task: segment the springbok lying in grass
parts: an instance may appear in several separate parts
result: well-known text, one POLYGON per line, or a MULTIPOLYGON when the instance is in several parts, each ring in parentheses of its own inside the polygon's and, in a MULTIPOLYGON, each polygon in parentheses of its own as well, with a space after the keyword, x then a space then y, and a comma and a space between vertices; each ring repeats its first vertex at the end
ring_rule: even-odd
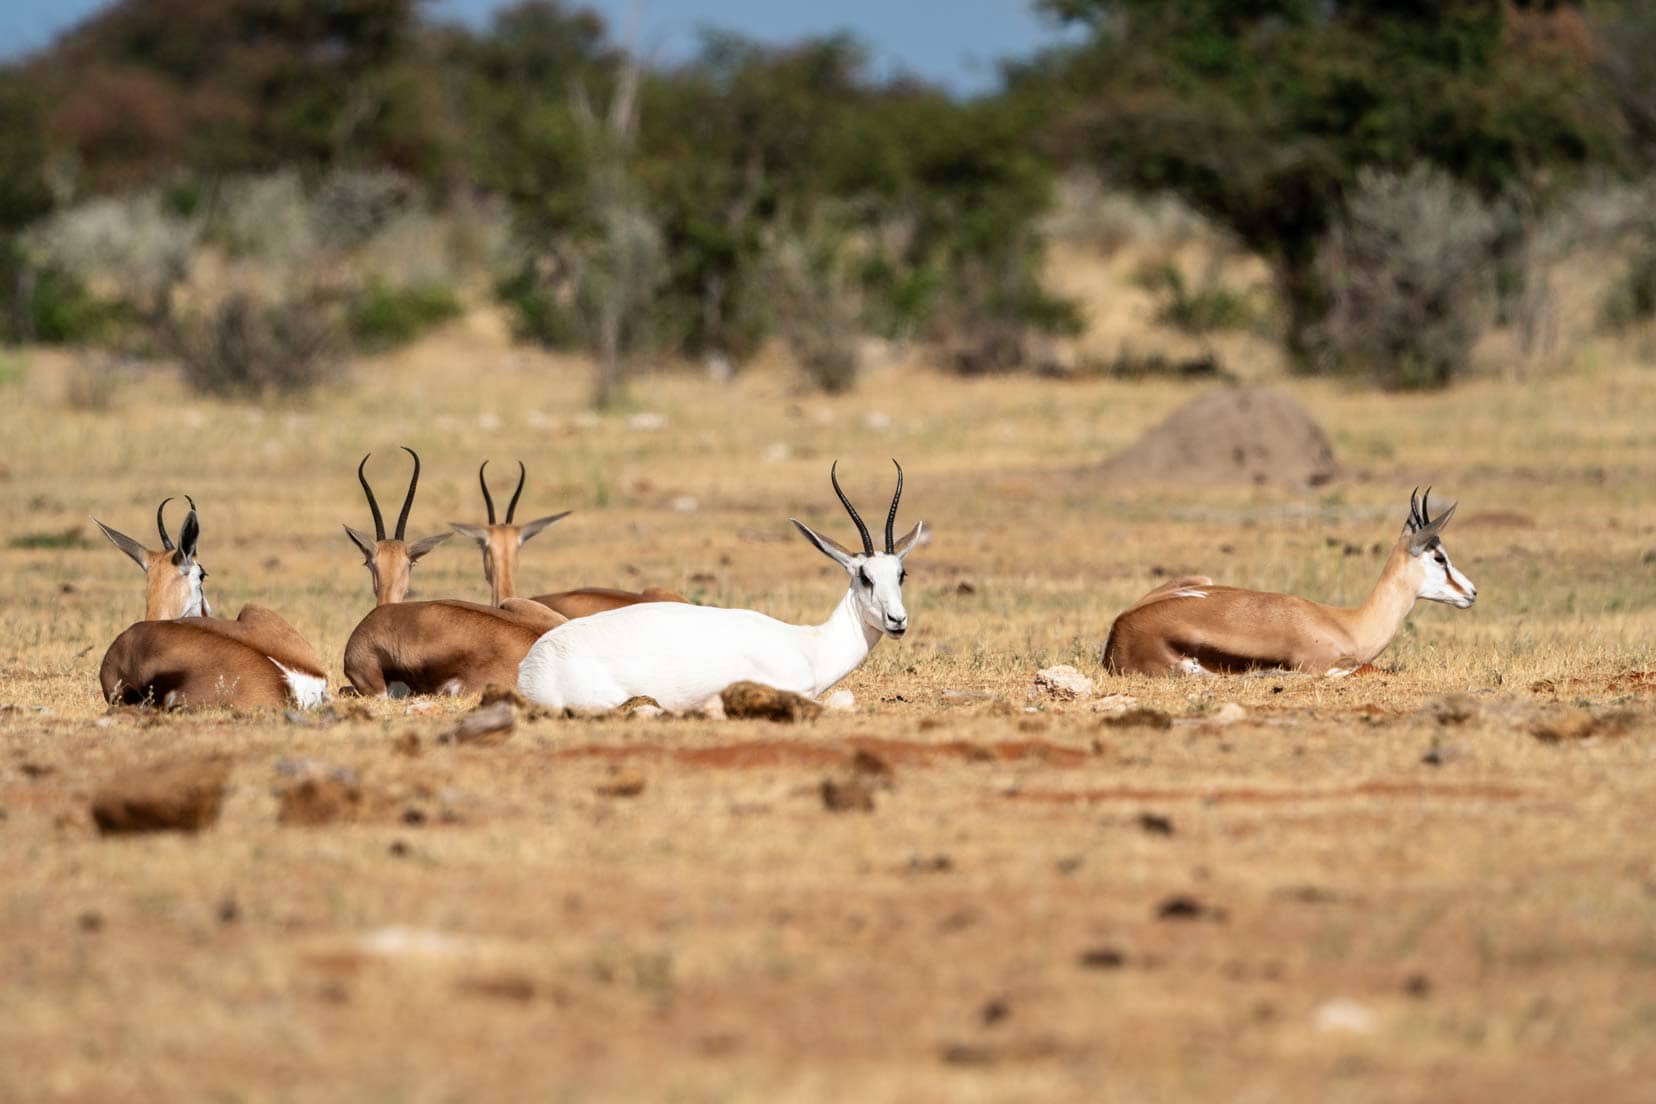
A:
POLYGON ((1298 597, 1215 585, 1205 576, 1187 576, 1159 586, 1115 619, 1103 654, 1104 666, 1117 673, 1172 674, 1216 674, 1261 669, 1282 669, 1336 676, 1349 674, 1374 660, 1389 644, 1419 598, 1467 608, 1476 600, 1477 588, 1451 562, 1439 534, 1456 511, 1454 504, 1434 518, 1429 515, 1429 487, 1424 497, 1412 493, 1409 516, 1375 586, 1363 604, 1355 609, 1332 607, 1298 597))
POLYGON ((346 526, 347 531, 363 553, 372 578, 377 605, 354 629, 344 651, 345 674, 357 692, 365 696, 477 692, 492 684, 511 687, 516 681, 518 664, 537 637, 566 620, 553 610, 522 599, 506 599, 501 607, 452 600, 404 602, 414 563, 448 536, 448 532, 409 544, 403 540, 420 473, 419 457, 407 446, 415 467, 393 537, 387 540, 379 507, 364 472, 367 455, 357 471, 375 523, 374 540, 346 526))
MULTIPOLYGON (((485 478, 486 460, 479 470, 479 481, 488 517, 487 526, 451 523, 452 530, 475 541, 482 547, 485 578, 491 585, 491 599, 495 606, 516 595, 515 578, 519 548, 547 527, 569 515, 569 511, 543 517, 518 525, 512 520, 525 483, 526 469, 519 460, 520 478, 506 510, 504 522, 497 523, 495 507, 485 478)), ((662 588, 650 587, 641 592, 604 588, 585 588, 533 596, 532 601, 548 607, 567 618, 577 618, 642 602, 661 601, 686 602, 681 594, 662 588)))
POLYGON ((167 708, 222 706, 244 709, 316 706, 327 700, 325 670, 313 647, 276 613, 258 604, 246 604, 234 621, 212 619, 203 584, 206 573, 198 561, 199 520, 192 500, 176 547, 167 533, 163 516, 168 499, 157 510, 157 529, 163 549, 155 551, 94 519, 111 543, 136 562, 146 575, 146 619, 125 629, 105 652, 98 677, 105 700, 113 704, 151 704, 167 708))
POLYGON ((833 488, 861 534, 862 553, 854 553, 793 519, 799 533, 848 572, 850 588, 830 617, 820 625, 792 625, 757 612, 665 602, 638 604, 571 621, 540 638, 521 663, 518 690, 538 704, 582 710, 604 710, 643 694, 670 710, 695 708, 733 682, 748 680, 811 696, 820 695, 858 667, 883 636, 902 637, 910 625, 901 590, 906 575, 903 562, 925 533, 922 522, 898 540, 892 536, 903 483, 901 466, 886 522, 884 551, 876 552, 866 526, 839 486, 836 467, 830 469, 833 488))

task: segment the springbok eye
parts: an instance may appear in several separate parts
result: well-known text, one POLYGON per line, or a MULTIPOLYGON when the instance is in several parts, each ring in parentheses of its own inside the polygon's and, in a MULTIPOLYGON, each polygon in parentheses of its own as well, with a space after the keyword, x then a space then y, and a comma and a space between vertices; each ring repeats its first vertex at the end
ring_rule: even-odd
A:
POLYGON ((859 568, 859 580, 862 585, 866 587, 872 587, 872 582, 865 569, 859 568))
POLYGON ((899 585, 902 585, 906 580, 906 569, 900 569, 899 580, 899 585))

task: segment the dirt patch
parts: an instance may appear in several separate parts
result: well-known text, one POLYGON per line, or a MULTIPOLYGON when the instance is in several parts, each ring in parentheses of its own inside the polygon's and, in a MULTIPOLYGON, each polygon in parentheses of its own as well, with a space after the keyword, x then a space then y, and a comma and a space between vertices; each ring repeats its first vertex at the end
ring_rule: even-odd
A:
POLYGON ((226 759, 210 758, 191 760, 155 767, 130 768, 106 783, 92 799, 91 813, 99 831, 105 835, 167 831, 197 832, 217 821, 231 768, 226 759))
POLYGON ((1354 797, 1377 797, 1514 800, 1527 796, 1529 792, 1515 787, 1479 784, 1445 784, 1431 785, 1408 782, 1375 781, 1352 786, 1315 790, 1270 790, 1251 788, 1211 790, 1119 786, 1076 791, 1058 790, 1009 790, 1005 795, 1008 799, 1054 804, 1175 800, 1198 800, 1211 804, 1268 805, 1346 799, 1354 797))
POLYGON ((1326 432, 1293 397, 1274 389, 1226 388, 1203 395, 1179 408, 1123 452, 1104 462, 1100 471, 1113 482, 1172 482, 1203 485, 1247 484, 1275 486, 1298 490, 1321 486, 1336 478, 1340 470, 1326 432))
POLYGON ((621 761, 640 758, 665 759, 690 767, 712 769, 751 769, 847 766, 861 773, 881 773, 897 766, 926 766, 949 762, 1013 762, 1035 760, 1051 766, 1076 767, 1094 759, 1089 752, 1045 741, 1023 740, 977 743, 958 741, 936 743, 858 737, 849 741, 828 743, 767 740, 701 747, 663 747, 655 745, 590 745, 553 751, 552 758, 621 761))

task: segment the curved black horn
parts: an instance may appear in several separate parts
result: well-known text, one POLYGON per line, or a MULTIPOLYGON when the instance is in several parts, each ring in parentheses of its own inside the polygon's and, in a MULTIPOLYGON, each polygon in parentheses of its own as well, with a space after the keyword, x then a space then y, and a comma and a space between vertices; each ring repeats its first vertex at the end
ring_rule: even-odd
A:
POLYGON ((1420 525, 1418 495, 1419 489, 1418 486, 1411 492, 1411 498, 1409 518, 1410 526, 1416 528, 1420 525))
POLYGON ((834 490, 856 526, 862 541, 864 555, 872 555, 874 551, 870 534, 866 526, 838 483, 837 478, 837 459, 831 467, 831 481, 834 490))
POLYGON ((365 455, 359 465, 358 472, 359 480, 364 490, 372 515, 375 527, 376 540, 383 541, 385 537, 384 521, 379 507, 364 472, 365 465, 372 453, 365 455))
POLYGON ((496 521, 495 508, 484 475, 488 460, 485 460, 479 468, 479 479, 480 485, 487 510, 488 524, 494 525, 496 521))
POLYGON ((157 509, 156 522, 159 536, 163 551, 175 551, 175 546, 166 529, 164 518, 164 510, 166 505, 174 499, 170 496, 161 502, 157 509))
POLYGON ((885 525, 885 550, 888 555, 894 553, 894 527, 903 486, 903 472, 899 463, 892 458, 893 463, 897 470, 897 482, 885 525))
POLYGON ((516 489, 509 503, 505 517, 505 523, 510 525, 513 521, 516 507, 524 487, 526 476, 526 470, 524 463, 519 460, 520 476, 516 489))
POLYGON ((420 471, 420 461, 418 455, 411 449, 406 446, 399 446, 409 453, 413 460, 414 466, 405 500, 400 513, 395 532, 395 539, 400 541, 404 539, 408 517, 413 503, 420 471))
POLYGON ((1422 496, 1420 514, 1422 527, 1426 527, 1430 525, 1431 521, 1429 513, 1429 497, 1431 488, 1429 485, 1422 496))

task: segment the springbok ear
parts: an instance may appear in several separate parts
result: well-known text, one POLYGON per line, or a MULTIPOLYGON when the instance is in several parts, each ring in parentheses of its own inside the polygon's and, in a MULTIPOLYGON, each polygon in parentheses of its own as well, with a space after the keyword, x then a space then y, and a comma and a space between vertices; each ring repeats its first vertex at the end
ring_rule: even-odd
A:
POLYGON ((488 544, 489 536, 488 527, 461 523, 451 523, 451 528, 454 533, 473 540, 484 547, 488 544))
POLYGON ((929 542, 930 534, 922 520, 894 543, 894 553, 901 561, 916 547, 929 542))
POLYGON ((854 554, 830 538, 820 535, 796 519, 789 518, 790 522, 799 530, 802 535, 820 551, 845 569, 849 570, 854 554))
POLYGON ((149 568, 149 558, 148 551, 134 539, 105 525, 94 517, 94 522, 113 545, 130 558, 146 573, 149 568))
POLYGON ((361 532, 354 529, 348 525, 343 525, 344 529, 350 538, 363 554, 366 561, 371 562, 374 556, 376 543, 374 539, 361 532))
POLYGON ((565 511, 560 513, 535 519, 523 524, 520 529, 518 541, 520 545, 525 543, 546 528, 569 515, 573 511, 565 511))
POLYGON ((175 561, 181 564, 192 561, 196 558, 200 531, 200 526, 196 511, 192 508, 187 514, 183 524, 175 555, 175 561))
POLYGON ((417 562, 443 542, 453 535, 453 532, 443 532, 422 539, 409 545, 409 554, 411 562, 417 562))

